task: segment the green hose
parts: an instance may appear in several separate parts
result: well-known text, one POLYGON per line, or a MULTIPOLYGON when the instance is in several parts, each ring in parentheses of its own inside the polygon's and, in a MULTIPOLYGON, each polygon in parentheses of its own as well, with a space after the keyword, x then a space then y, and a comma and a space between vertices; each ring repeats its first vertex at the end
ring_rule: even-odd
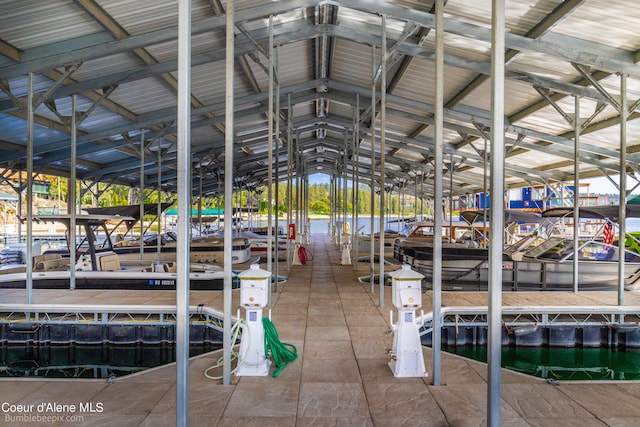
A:
POLYGON ((264 338, 265 354, 270 355, 277 369, 273 372, 272 377, 276 378, 284 367, 289 363, 293 361, 297 358, 297 350, 295 346, 288 343, 284 343, 279 340, 278 333, 274 325, 267 317, 263 317, 262 320, 265 334, 264 338))

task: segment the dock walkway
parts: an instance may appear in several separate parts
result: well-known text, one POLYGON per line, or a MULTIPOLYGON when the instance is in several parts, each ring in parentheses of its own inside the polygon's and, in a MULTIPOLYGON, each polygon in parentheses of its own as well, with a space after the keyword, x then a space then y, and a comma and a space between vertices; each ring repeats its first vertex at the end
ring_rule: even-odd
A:
MULTIPOLYGON (((351 266, 340 266, 340 252, 327 236, 314 234, 308 247, 314 258, 306 265, 293 267, 289 279, 273 294, 272 319, 283 342, 294 344, 298 350, 299 358, 286 367, 278 377, 232 377, 232 385, 222 385, 222 381, 208 379, 202 373, 220 358, 221 351, 192 358, 190 365, 189 411, 190 425, 227 427, 250 426, 383 426, 486 426, 487 369, 485 364, 442 353, 442 386, 432 386, 430 378, 394 378, 387 364, 393 336, 389 332, 389 311, 392 307, 390 289, 386 289, 385 307, 378 307, 378 293, 371 294, 368 284, 360 284, 355 277, 368 274, 368 265, 363 264, 358 272, 351 266)), ((34 410, 26 415, 48 415, 73 416, 49 425, 134 426, 175 426, 176 374, 174 364, 119 378, 111 383, 101 380, 26 379, 0 379, 0 403, 27 405, 43 403, 75 404, 91 402, 102 411, 91 413, 68 412, 39 414, 34 410)), ((562 382, 556 385, 503 369, 502 381, 501 424, 505 426, 640 426, 640 383, 608 383, 562 382)), ((176 296, 172 291, 72 291, 35 290, 34 303, 119 304, 173 304, 176 296)), ((504 305, 612 305, 616 303, 616 292, 555 293, 503 293, 504 305)), ((443 305, 486 305, 487 294, 482 292, 443 293, 443 305)), ((190 305, 205 304, 222 309, 221 293, 193 291, 190 305)), ((0 425, 33 426, 33 421, 19 422, 20 413, 8 413, 0 408, 0 425)), ((25 303, 25 291, 0 290, 0 302, 25 303)), ((627 305, 640 305, 640 295, 628 293, 627 305)), ((431 371, 431 349, 424 348, 427 370, 431 371)), ((430 311, 430 295, 424 294, 423 309, 430 311)), ((234 306, 238 305, 238 294, 234 291, 234 306)))

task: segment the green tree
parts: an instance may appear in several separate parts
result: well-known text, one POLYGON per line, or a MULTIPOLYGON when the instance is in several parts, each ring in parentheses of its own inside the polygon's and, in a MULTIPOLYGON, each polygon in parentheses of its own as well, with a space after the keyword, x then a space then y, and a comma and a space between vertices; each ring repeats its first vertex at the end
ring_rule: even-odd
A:
POLYGON ((330 213, 330 208, 329 204, 322 200, 318 200, 311 205, 311 211, 316 214, 319 214, 326 215, 330 213))

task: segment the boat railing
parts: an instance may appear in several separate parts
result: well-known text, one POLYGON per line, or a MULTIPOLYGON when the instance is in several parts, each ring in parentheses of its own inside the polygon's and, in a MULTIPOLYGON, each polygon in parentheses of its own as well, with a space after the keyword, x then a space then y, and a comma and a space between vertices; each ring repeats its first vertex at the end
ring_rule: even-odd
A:
MULTIPOLYGON (((640 306, 510 306, 501 308, 502 325, 516 331, 520 328, 562 326, 584 327, 589 326, 607 326, 620 331, 631 331, 640 330, 640 306)), ((440 326, 445 327, 455 327, 456 329, 466 327, 488 327, 488 306, 452 306, 441 308, 441 317, 440 326)), ((431 334, 433 327, 433 313, 429 312, 417 317, 416 321, 420 326, 420 335, 431 334)))

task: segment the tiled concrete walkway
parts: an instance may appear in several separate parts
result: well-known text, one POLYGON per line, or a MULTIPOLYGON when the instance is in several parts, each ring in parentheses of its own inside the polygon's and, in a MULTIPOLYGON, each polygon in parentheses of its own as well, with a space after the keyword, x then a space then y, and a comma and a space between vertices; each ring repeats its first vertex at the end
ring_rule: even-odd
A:
MULTIPOLYGON (((298 359, 283 370, 279 377, 233 377, 233 384, 228 386, 204 377, 203 372, 220 358, 220 352, 195 358, 190 363, 190 424, 194 426, 413 426, 480 426, 486 424, 486 365, 442 353, 442 386, 430 386, 430 378, 394 378, 387 364, 392 338, 387 332, 391 297, 389 288, 385 296, 386 307, 377 307, 378 295, 369 294, 369 285, 358 284, 353 266, 339 266, 340 252, 325 236, 317 235, 308 247, 314 258, 307 265, 293 268, 288 280, 273 297, 273 319, 282 341, 294 344, 300 353, 298 359)), ((168 366, 121 378, 110 384, 102 380, 0 380, 1 402, 27 404, 49 402, 76 404, 88 401, 104 405, 102 413, 82 414, 82 421, 62 422, 53 425, 130 426, 175 426, 175 366, 168 366)), ((507 426, 640 426, 640 383, 610 384, 562 383, 558 386, 508 371, 503 371, 501 424, 507 426)), ((122 303, 172 304, 173 292, 36 291, 33 302, 122 303)), ((551 304, 615 304, 615 293, 551 294, 504 293, 505 304, 520 305, 551 304)), ((445 305, 486 305, 486 293, 448 293, 442 296, 445 305)), ((192 292, 191 304, 205 303, 220 309, 221 299, 218 293, 192 292)), ((24 302, 24 291, 2 291, 0 302, 24 302)), ((35 425, 31 422, 13 422, 1 413, 0 425, 35 425)), ((640 305, 637 294, 628 294, 627 305, 640 305)), ((431 366, 430 349, 424 348, 427 371, 431 366)), ((422 307, 429 311, 430 299, 426 293, 422 307)))

